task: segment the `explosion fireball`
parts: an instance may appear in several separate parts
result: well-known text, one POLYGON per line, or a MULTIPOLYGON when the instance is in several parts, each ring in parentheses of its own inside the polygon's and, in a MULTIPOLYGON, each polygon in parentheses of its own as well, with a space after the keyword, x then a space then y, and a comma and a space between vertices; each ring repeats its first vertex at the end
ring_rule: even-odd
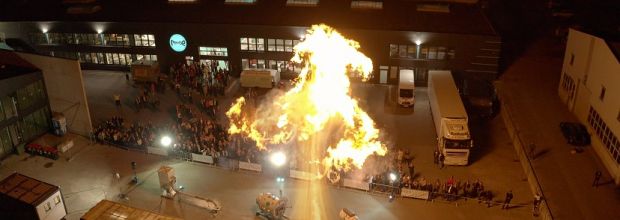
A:
POLYGON ((324 150, 321 162, 327 168, 333 168, 339 170, 349 170, 354 166, 361 169, 367 157, 375 153, 382 156, 386 154, 387 148, 379 139, 379 131, 370 117, 350 95, 350 83, 348 74, 355 74, 363 80, 368 80, 373 67, 371 60, 363 54, 357 50, 360 46, 358 42, 347 39, 330 27, 325 25, 314 25, 307 32, 303 40, 294 47, 295 54, 291 61, 301 64, 303 68, 292 88, 284 93, 275 96, 272 101, 262 103, 255 109, 249 108, 244 97, 238 98, 226 114, 230 121, 229 134, 239 134, 250 138, 255 141, 258 149, 271 151, 270 146, 284 143, 293 138, 298 142, 306 141, 318 136, 328 137, 330 141, 324 146, 316 146, 324 150), (335 125, 338 129, 329 129, 335 125))

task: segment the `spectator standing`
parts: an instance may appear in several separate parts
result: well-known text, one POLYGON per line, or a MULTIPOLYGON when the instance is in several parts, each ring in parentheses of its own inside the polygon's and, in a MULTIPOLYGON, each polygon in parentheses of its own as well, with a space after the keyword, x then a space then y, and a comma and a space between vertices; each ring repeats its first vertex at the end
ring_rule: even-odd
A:
POLYGON ((539 207, 542 200, 542 198, 540 194, 536 193, 534 197, 533 206, 533 216, 535 217, 539 216, 539 207))
POLYGON ((438 160, 439 164, 439 168, 442 169, 444 167, 444 163, 445 157, 442 153, 439 153, 438 160))
POLYGON ((502 209, 508 209, 509 207, 510 202, 513 198, 513 194, 511 190, 507 192, 506 195, 504 203, 502 207, 502 209))
POLYGON ((438 150, 435 149, 434 154, 434 164, 438 164, 439 157, 439 153, 438 150))
POLYGON ((593 187, 597 188, 599 184, 600 179, 602 175, 602 172, 597 170, 595 173, 595 176, 593 181, 592 186, 593 187))
POLYGON ((414 166, 412 161, 409 161, 408 164, 409 174, 412 179, 414 179, 415 175, 414 177, 415 172, 414 171, 414 166))
POLYGON ((113 96, 116 106, 119 107, 121 106, 120 95, 116 94, 113 95, 113 96))

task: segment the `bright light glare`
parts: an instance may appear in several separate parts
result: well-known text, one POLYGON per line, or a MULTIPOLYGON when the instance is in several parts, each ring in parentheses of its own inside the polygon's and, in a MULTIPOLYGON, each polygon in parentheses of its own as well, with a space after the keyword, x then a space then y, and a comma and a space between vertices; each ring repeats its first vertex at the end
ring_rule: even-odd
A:
POLYGON ((172 141, 172 139, 171 138, 167 136, 163 136, 160 141, 161 144, 166 147, 170 146, 170 145, 172 141))
POLYGON ((417 46, 418 44, 418 46, 422 44, 422 41, 418 39, 419 40, 416 40, 414 41, 417 46))
POLYGON ((276 152, 271 155, 270 159, 273 165, 278 166, 278 167, 284 165, 286 161, 286 155, 282 152, 276 152))
POLYGON ((396 174, 392 173, 391 174, 390 172, 389 177, 391 181, 395 181, 397 177, 396 174))

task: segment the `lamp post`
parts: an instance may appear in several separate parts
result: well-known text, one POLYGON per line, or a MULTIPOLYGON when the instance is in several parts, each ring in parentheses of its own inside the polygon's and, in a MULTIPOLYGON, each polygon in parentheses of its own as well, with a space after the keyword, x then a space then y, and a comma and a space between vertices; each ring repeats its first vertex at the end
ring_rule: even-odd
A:
POLYGON ((134 177, 133 176, 132 183, 137 184, 138 182, 137 174, 136 173, 136 169, 137 163, 133 161, 132 160, 131 165, 132 169, 134 177))
POLYGON ((279 152, 275 152, 270 156, 270 160, 272 164, 276 167, 277 171, 277 176, 276 181, 279 187, 279 196, 282 197, 282 190, 285 179, 282 174, 282 170, 281 172, 282 167, 286 162, 286 156, 283 152, 277 151, 279 152))

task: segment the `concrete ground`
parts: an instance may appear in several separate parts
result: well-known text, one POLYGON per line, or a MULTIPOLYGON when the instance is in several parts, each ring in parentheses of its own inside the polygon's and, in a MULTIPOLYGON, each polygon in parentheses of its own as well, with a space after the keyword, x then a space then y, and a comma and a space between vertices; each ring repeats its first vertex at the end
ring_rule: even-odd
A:
MULTIPOLYGON (((312 216, 322 219, 335 219, 340 208, 347 208, 357 212, 361 219, 531 219, 531 195, 512 147, 501 119, 497 118, 473 126, 476 148, 472 151, 471 165, 464 167, 448 167, 440 170, 433 164, 432 153, 435 143, 434 127, 430 114, 425 88, 419 88, 416 93, 416 106, 412 109, 398 108, 395 101, 395 88, 381 85, 355 84, 353 88, 353 93, 381 129, 388 134, 390 145, 410 150, 413 155, 417 175, 433 181, 438 178, 443 181, 451 176, 461 180, 471 180, 480 179, 496 196, 494 200, 499 204, 508 190, 513 190, 515 196, 513 200, 514 208, 503 210, 497 204, 489 208, 472 199, 449 202, 439 199, 432 202, 402 198, 389 203, 386 195, 369 193, 350 189, 326 186, 315 189, 306 182, 289 179, 285 182, 283 193, 291 200, 291 207, 286 214, 293 219, 317 219, 312 216), (318 194, 321 201, 311 202, 318 194)), ((163 199, 159 195, 156 169, 163 165, 170 165, 176 169, 178 184, 185 187, 185 193, 218 200, 224 207, 218 219, 255 219, 255 196, 262 192, 277 193, 277 187, 273 178, 267 175, 248 172, 235 172, 216 167, 136 152, 95 144, 76 136, 76 147, 58 161, 18 154, 8 158, 0 169, 0 178, 17 171, 60 186, 63 192, 69 212, 68 219, 77 219, 98 201, 105 198, 153 211, 188 219, 213 218, 207 212, 188 203, 163 199), (138 162, 138 176, 141 182, 136 186, 128 185, 132 175, 130 161, 138 162), (118 199, 117 195, 122 191, 128 195, 129 200, 118 199), (113 178, 113 172, 119 172, 123 178, 119 181, 113 178)), ((91 115, 95 124, 112 116, 121 115, 129 121, 151 121, 155 123, 172 122, 176 95, 170 90, 160 96, 162 104, 159 110, 143 110, 137 113, 131 104, 137 89, 125 81, 124 75, 117 72, 97 71, 84 71, 84 75, 91 115), (118 110, 114 105, 112 95, 116 93, 121 94, 123 106, 118 110)), ((234 94, 238 94, 238 86, 234 84, 226 97, 220 98, 221 107, 219 120, 226 122, 221 114, 230 104, 234 94)))
POLYGON ((522 139, 526 143, 534 143, 536 147, 535 152, 536 157, 532 162, 540 183, 553 215, 554 219, 620 219, 620 189, 616 187, 593 149, 586 147, 584 153, 572 154, 573 147, 566 142, 559 128, 559 123, 563 121, 577 121, 560 99, 557 91, 561 72, 565 43, 550 37, 543 37, 530 46, 526 52, 509 67, 501 78, 503 101, 510 109, 522 139), (597 188, 592 187, 594 175, 597 170, 603 171, 602 184, 597 188))

